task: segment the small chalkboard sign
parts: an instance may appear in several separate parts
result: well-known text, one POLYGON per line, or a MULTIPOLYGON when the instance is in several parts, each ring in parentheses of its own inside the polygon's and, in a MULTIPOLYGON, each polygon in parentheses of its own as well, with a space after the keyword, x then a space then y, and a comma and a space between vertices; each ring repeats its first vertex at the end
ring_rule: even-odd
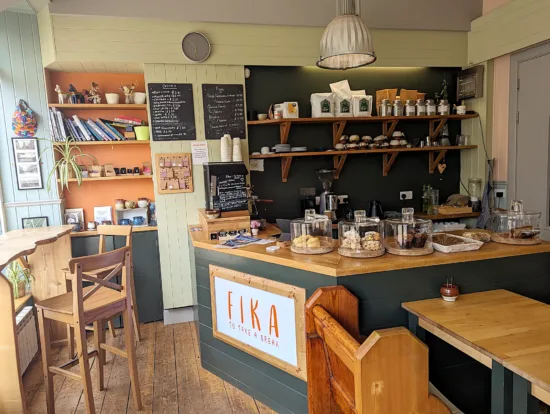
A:
POLYGON ((203 84, 203 100, 205 129, 206 139, 219 139, 225 134, 229 134, 233 137, 246 138, 245 123, 245 111, 243 86, 234 84, 203 84))
POLYGON ((194 106, 192 84, 160 83, 150 83, 148 87, 151 116, 151 129, 153 141, 168 141, 195 140, 196 136, 194 106))
POLYGON ((246 185, 246 176, 242 174, 225 174, 217 177, 217 196, 214 203, 216 208, 218 208, 222 211, 233 211, 248 210, 248 201, 246 185))

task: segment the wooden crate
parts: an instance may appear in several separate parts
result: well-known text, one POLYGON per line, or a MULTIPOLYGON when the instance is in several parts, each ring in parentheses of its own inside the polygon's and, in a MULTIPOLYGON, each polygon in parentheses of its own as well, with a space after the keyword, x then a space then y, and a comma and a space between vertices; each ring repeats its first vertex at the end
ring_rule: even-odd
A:
POLYGON ((245 215, 225 218, 209 219, 206 216, 205 209, 199 209, 199 218, 200 224, 204 232, 206 232, 208 240, 213 243, 216 243, 230 239, 235 237, 239 234, 243 234, 250 235, 250 215, 245 215))

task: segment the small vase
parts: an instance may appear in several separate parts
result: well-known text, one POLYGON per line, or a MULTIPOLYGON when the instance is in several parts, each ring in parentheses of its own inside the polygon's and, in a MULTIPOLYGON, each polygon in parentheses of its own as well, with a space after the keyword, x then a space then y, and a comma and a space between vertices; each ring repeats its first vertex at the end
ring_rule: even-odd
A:
POLYGON ((14 289, 14 299, 17 299, 22 297, 26 295, 26 283, 24 282, 18 282, 17 287, 17 289, 14 289))
POLYGON ((257 236, 259 233, 259 229, 257 228, 255 228, 250 231, 252 231, 252 235, 257 236))

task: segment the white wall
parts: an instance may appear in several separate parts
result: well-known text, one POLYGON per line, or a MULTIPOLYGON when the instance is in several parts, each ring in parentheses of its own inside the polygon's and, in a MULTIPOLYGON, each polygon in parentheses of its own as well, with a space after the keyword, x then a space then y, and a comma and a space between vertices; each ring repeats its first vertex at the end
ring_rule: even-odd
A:
MULTIPOLYGON (((54 184, 50 195, 46 189, 19 191, 17 185, 11 138, 13 134, 11 120, 18 99, 25 99, 38 117, 38 125, 37 138, 49 138, 49 130, 47 118, 47 102, 45 93, 44 78, 38 33, 38 26, 36 16, 29 14, 10 12, 2 12, 0 16, 0 175, 3 200, 7 218, 7 230, 21 228, 21 218, 47 216, 51 225, 61 225, 61 209, 58 203, 57 186, 54 184)), ((53 153, 44 154, 41 167, 42 177, 45 189, 47 176, 53 165, 53 153)), ((44 143, 39 141, 39 147, 44 149, 44 143)))

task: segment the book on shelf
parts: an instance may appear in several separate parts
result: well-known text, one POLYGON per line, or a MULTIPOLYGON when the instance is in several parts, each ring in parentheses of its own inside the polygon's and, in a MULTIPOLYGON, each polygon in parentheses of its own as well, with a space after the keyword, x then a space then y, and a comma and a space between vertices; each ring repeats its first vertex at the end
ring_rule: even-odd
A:
POLYGON ((106 138, 102 135, 102 131, 99 130, 97 126, 94 125, 92 120, 88 119, 85 123, 85 125, 88 129, 91 135, 93 136, 95 141, 109 141, 109 139, 104 139, 106 138))
POLYGON ((115 117, 114 121, 117 123, 124 124, 128 125, 139 126, 143 125, 143 121, 137 118, 130 117, 124 116, 117 116, 119 117, 115 117))
POLYGON ((84 125, 84 124, 77 115, 73 115, 73 119, 85 138, 86 141, 92 141, 96 139, 93 139, 88 130, 84 125))
POLYGON ((108 126, 104 121, 98 118, 95 122, 102 131, 108 136, 110 140, 114 141, 119 140, 119 138, 108 126))

